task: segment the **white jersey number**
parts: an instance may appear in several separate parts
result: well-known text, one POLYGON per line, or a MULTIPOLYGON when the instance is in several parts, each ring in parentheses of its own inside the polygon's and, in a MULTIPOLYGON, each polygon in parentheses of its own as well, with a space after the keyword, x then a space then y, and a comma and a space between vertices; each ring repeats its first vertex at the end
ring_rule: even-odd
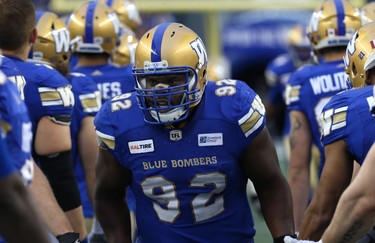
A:
MULTIPOLYGON (((209 185, 214 185, 214 189, 206 193, 201 193, 195 196, 190 203, 192 212, 196 222, 207 220, 218 215, 224 211, 224 200, 223 195, 217 195, 225 189, 226 185, 226 176, 217 172, 211 172, 213 173, 197 174, 190 182, 190 187, 195 188, 205 188, 209 185)), ((154 209, 160 220, 165 222, 172 223, 177 219, 181 212, 180 205, 180 201, 177 197, 176 187, 174 183, 161 176, 156 176, 154 177, 150 177, 143 181, 141 184, 144 194, 155 201, 153 204, 154 209)))

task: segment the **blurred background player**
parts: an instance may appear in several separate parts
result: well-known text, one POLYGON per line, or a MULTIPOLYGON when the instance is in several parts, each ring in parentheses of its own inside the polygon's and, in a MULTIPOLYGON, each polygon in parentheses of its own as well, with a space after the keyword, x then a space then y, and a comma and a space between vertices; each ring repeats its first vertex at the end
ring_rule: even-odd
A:
POLYGON ((332 218, 338 202, 341 195, 351 181, 353 172, 353 163, 354 161, 362 165, 366 155, 375 140, 375 118, 369 111, 374 106, 373 99, 373 86, 367 86, 375 84, 375 52, 372 44, 375 38, 375 23, 369 23, 360 28, 354 35, 347 47, 346 54, 344 59, 345 65, 345 70, 348 76, 352 89, 340 93, 333 96, 324 108, 321 115, 322 125, 322 135, 321 140, 324 147, 325 155, 325 162, 319 185, 311 203, 307 209, 304 218, 300 234, 301 239, 319 240, 332 218))
POLYGON ((83 4, 76 8, 68 20, 68 24, 73 44, 73 52, 77 54, 78 58, 77 64, 71 71, 85 74, 90 77, 96 82, 101 94, 102 102, 127 92, 134 90, 135 82, 134 78, 131 72, 131 64, 124 67, 118 67, 110 63, 110 59, 114 52, 119 37, 120 25, 117 15, 111 8, 99 2, 91 1, 83 4))
POLYGON ((137 31, 138 29, 142 24, 142 20, 139 12, 138 9, 133 0, 98 0, 98 2, 102 3, 108 6, 115 11, 121 24, 128 28, 132 31, 137 35, 137 31))
MULTIPOLYGON (((69 65, 70 49, 58 50, 62 39, 61 35, 70 41, 69 32, 66 25, 59 19, 57 15, 51 12, 42 11, 37 13, 37 24, 38 36, 31 52, 29 61, 37 63, 45 63, 55 68, 62 74, 68 78, 72 86, 72 91, 75 98, 75 102, 70 126, 72 142, 72 153, 75 169, 75 175, 78 182, 85 181, 84 186, 88 186, 80 194, 87 193, 87 195, 81 195, 82 201, 89 197, 90 202, 93 203, 93 196, 95 181, 95 163, 97 152, 97 147, 95 131, 93 124, 93 119, 99 109, 101 104, 100 93, 92 79, 81 73, 69 73, 69 65)), ((88 222, 89 230, 92 222, 88 222)))
MULTIPOLYGON (((123 23, 120 22, 115 10, 104 4, 99 2, 91 1, 83 4, 76 8, 69 18, 68 25, 74 45, 73 51, 78 57, 77 65, 73 69, 74 72, 83 73, 92 78, 101 92, 102 103, 114 97, 134 90, 135 84, 135 79, 131 72, 132 64, 131 62, 134 51, 135 42, 129 45, 125 42, 120 44, 127 45, 129 52, 129 59, 130 63, 113 64, 111 58, 115 53, 116 47, 120 48, 121 46, 117 46, 120 36, 121 31, 125 37, 126 33, 130 32, 130 36, 134 36, 130 29, 123 23)), ((91 203, 83 198, 85 218, 92 218, 94 214, 91 203)), ((99 238, 104 235, 100 226, 95 220, 92 229, 92 237, 99 238)), ((111 1, 114 5, 111 7, 123 7, 127 1, 111 1), (124 5, 119 5, 120 2, 124 5)), ((123 15, 120 19, 126 19, 124 14, 133 12, 132 11, 118 10, 116 11, 123 15)), ((87 186, 80 186, 82 193, 87 186)), ((117 49, 117 55, 124 50, 122 49, 117 49)), ((129 204, 133 209, 135 206, 135 202, 129 204)), ((79 185, 84 185, 84 182, 79 181, 79 185)), ((133 28, 138 26, 133 24, 133 28)))
POLYGON ((373 21, 374 21, 375 17, 375 2, 370 2, 366 4, 361 8, 361 17, 362 25, 364 25, 373 21))
MULTIPOLYGON (((26 62, 29 52, 37 36, 35 25, 35 10, 31 1, 17 1, 3 0, 0 8, 3 12, 0 16, 3 17, 0 28, 0 36, 7 36, 7 38, 2 38, 0 43, 3 50, 4 55, 8 57, 13 61, 24 76, 26 81, 26 85, 24 91, 25 99, 32 125, 33 138, 32 151, 33 157, 46 176, 53 190, 55 196, 60 206, 65 213, 73 227, 74 231, 79 232, 79 237, 85 237, 86 233, 79 194, 78 188, 74 177, 71 153, 71 144, 69 124, 72 111, 73 97, 70 88, 69 82, 56 71, 50 67, 42 65, 38 65, 26 62)), ((69 49, 69 40, 67 43, 69 49)))
POLYGON ((325 161, 323 147, 320 141, 321 136, 319 119, 322 109, 331 97, 337 93, 346 89, 346 75, 344 71, 344 65, 342 58, 345 54, 346 46, 354 33, 361 26, 360 13, 348 0, 326 0, 313 12, 308 30, 308 34, 314 53, 317 63, 316 65, 305 65, 290 76, 286 90, 286 96, 291 125, 290 137, 291 155, 288 170, 288 179, 292 190, 295 228, 299 232, 309 198, 312 194, 310 176, 311 147, 313 144, 319 148, 320 158, 319 177, 325 161))
POLYGON ((213 81, 217 81, 230 78, 231 76, 231 66, 227 58, 223 56, 215 56, 211 57, 207 67, 207 75, 208 80, 213 81))
POLYGON ((285 88, 291 74, 304 64, 312 63, 312 58, 311 54, 312 50, 309 39, 306 34, 306 27, 301 24, 295 24, 287 33, 288 52, 280 55, 271 61, 267 66, 265 70, 265 77, 269 90, 267 102, 265 104, 269 121, 276 121, 279 130, 281 130, 281 134, 283 138, 284 148, 284 153, 280 154, 283 161, 289 161, 290 148, 288 135, 289 137, 290 126, 289 115, 286 109, 285 98, 285 88))

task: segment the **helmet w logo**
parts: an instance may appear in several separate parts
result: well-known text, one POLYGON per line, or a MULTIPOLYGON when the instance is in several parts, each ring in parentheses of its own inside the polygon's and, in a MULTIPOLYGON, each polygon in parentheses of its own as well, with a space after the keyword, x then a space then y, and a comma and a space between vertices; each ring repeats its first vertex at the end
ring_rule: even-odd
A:
POLYGON ((56 30, 52 31, 51 33, 54 39, 55 43, 55 48, 56 53, 68 52, 70 48, 70 35, 69 31, 65 28, 64 29, 56 30))
POLYGON ((190 43, 191 47, 193 48, 196 53, 198 57, 198 62, 200 66, 198 66, 198 70, 199 69, 207 63, 207 53, 203 43, 201 39, 198 37, 197 39, 190 43))

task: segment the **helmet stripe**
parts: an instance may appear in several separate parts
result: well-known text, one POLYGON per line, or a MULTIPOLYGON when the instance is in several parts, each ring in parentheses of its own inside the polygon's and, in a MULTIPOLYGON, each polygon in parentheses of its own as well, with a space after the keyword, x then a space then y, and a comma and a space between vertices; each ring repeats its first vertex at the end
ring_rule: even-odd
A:
POLYGON ((106 5, 111 7, 113 3, 113 0, 107 0, 106 3, 106 5))
POLYGON ((346 33, 345 29, 346 29, 344 21, 345 15, 344 6, 342 0, 335 0, 335 3, 337 15, 337 19, 338 35, 341 36, 345 35, 346 33))
POLYGON ((95 9, 97 5, 97 2, 90 2, 88 5, 86 12, 85 33, 85 37, 84 42, 87 43, 93 43, 94 33, 94 28, 93 23, 94 19, 95 9))
POLYGON ((164 34, 167 28, 170 24, 171 23, 164 23, 160 25, 159 26, 156 30, 154 36, 153 35, 152 46, 151 61, 154 62, 160 62, 161 60, 161 47, 164 34))

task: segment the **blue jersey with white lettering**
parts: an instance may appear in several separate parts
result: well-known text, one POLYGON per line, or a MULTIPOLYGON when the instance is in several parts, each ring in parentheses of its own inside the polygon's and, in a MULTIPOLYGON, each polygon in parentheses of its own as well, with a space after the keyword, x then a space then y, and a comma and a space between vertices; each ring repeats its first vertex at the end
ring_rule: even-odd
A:
MULTIPOLYGON (((75 175, 80 192, 83 209, 85 217, 93 217, 93 209, 90 201, 88 196, 86 180, 85 179, 85 175, 79 151, 78 144, 78 138, 81 127, 82 122, 86 117, 90 116, 94 117, 99 110, 101 103, 100 92, 97 88, 96 83, 92 79, 85 75, 80 73, 70 73, 68 77, 71 83, 72 87, 72 91, 74 95, 75 101, 71 122, 70 128, 71 132, 72 146, 72 154, 74 163, 74 167, 75 175)), ((94 163, 97 161, 91 161, 94 163)))
POLYGON ((316 145, 320 152, 320 167, 319 176, 323 166, 325 158, 323 146, 320 141, 321 134, 320 129, 320 115, 323 108, 327 103, 331 97, 337 93, 346 89, 346 75, 344 71, 344 63, 341 61, 327 62, 322 62, 317 65, 306 65, 301 68, 292 74, 288 83, 287 90, 287 98, 288 110, 292 111, 293 110, 302 112, 306 117, 310 126, 310 131, 314 145, 316 145))
POLYGON ((135 86, 135 79, 132 73, 132 69, 131 65, 123 67, 118 67, 112 64, 106 64, 102 65, 91 66, 81 67, 74 67, 73 71, 85 74, 93 79, 97 83, 98 88, 101 92, 102 101, 103 105, 105 101, 111 99, 116 96, 133 91, 135 86))
MULTIPOLYGON (((4 74, 0 73, 0 114, 1 118, 2 132, 13 160, 16 168, 20 173, 25 183, 27 184, 31 182, 33 174, 33 164, 31 158, 32 129, 27 108, 24 102, 21 98, 20 94, 14 83, 5 78, 4 74)), ((6 70, 8 74, 11 74, 15 76, 22 76, 12 61, 4 57, 3 60, 7 60, 0 65, 0 70, 6 70)))
POLYGON ((324 146, 332 143, 338 140, 344 140, 347 144, 348 150, 359 164, 362 164, 370 148, 375 140, 375 117, 370 113, 370 109, 374 106, 373 91, 373 86, 367 86, 367 87, 345 91, 333 96, 332 98, 324 108, 322 114, 323 133, 321 140, 324 146))
POLYGON ((24 77, 20 71, 17 66, 11 59, 4 56, 0 56, 2 57, 2 63, 0 68, 7 77, 10 80, 16 85, 18 90, 20 94, 22 99, 24 99, 24 89, 26 82, 24 77))
MULTIPOLYGON (((282 54, 271 61, 267 66, 265 71, 265 75, 267 83, 269 87, 268 97, 270 104, 274 106, 278 106, 281 104, 285 104, 285 89, 290 76, 297 68, 294 63, 289 54, 282 54)), ((284 124, 283 131, 282 135, 288 135, 290 130, 290 122, 288 113, 285 107, 284 120, 284 124)))
POLYGON ((63 119, 59 119, 59 121, 69 124, 71 115, 73 110, 74 99, 69 81, 58 72, 58 71, 47 65, 25 62, 17 57, 8 57, 13 60, 26 79, 26 85, 24 90, 25 98, 25 102, 29 111, 29 115, 32 123, 32 130, 34 135, 36 133, 37 125, 40 119, 45 116, 58 117, 64 117, 63 119))
POLYGON ((135 93, 127 93, 104 104, 95 118, 95 124, 98 136, 121 165, 132 172, 131 188, 134 193, 136 201, 136 216, 139 242, 252 242, 255 232, 253 219, 246 195, 246 184, 248 179, 242 171, 238 161, 246 149, 265 126, 265 109, 258 95, 243 82, 236 80, 223 80, 215 82, 208 82, 204 95, 192 119, 182 129, 169 129, 163 126, 149 124, 144 122, 144 115, 138 106, 135 93), (228 93, 221 93, 224 88, 228 93))

